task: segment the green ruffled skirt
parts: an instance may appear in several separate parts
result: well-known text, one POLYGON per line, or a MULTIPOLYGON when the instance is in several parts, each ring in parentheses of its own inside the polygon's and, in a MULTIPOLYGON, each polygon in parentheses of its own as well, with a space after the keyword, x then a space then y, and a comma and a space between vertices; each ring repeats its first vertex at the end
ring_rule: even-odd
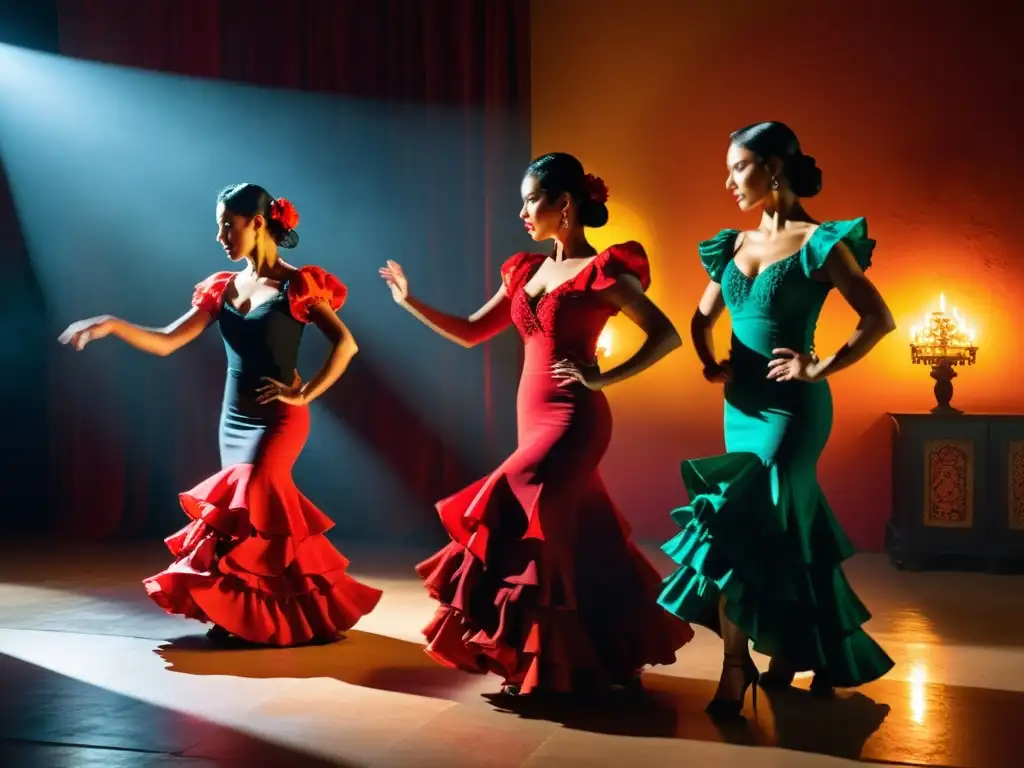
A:
POLYGON ((778 656, 799 670, 826 671, 831 684, 849 688, 877 679, 893 667, 893 661, 861 628, 871 615, 853 591, 840 567, 854 549, 834 518, 810 467, 808 471, 785 470, 753 453, 737 452, 682 463, 682 476, 692 503, 671 513, 683 530, 661 548, 680 566, 666 579, 658 602, 677 617, 718 631, 718 601, 725 595, 727 616, 752 639, 755 650, 769 656, 778 656))

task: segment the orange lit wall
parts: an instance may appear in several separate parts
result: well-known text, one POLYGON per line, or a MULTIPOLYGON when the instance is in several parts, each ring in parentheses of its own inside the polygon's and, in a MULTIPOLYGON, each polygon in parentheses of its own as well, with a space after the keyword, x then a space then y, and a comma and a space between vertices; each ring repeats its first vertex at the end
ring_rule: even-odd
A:
MULTIPOLYGON (((940 290, 978 329, 979 363, 956 378, 954 404, 971 412, 1024 412, 1024 365, 1019 345, 1024 307, 1024 239, 1019 210, 1024 172, 1024 123, 1010 121, 1024 94, 1019 36, 1024 14, 1011 2, 787 2, 635 0, 535 0, 532 9, 532 141, 535 154, 555 150, 571 151, 611 186, 611 225, 592 234, 595 246, 634 237, 645 242, 653 262, 652 296, 686 336, 690 317, 707 279, 694 250, 697 241, 727 226, 756 227, 757 217, 739 214, 724 190, 726 138, 732 129, 767 118, 788 122, 824 171, 824 192, 807 206, 818 219, 866 217, 878 245, 870 275, 889 303, 900 327, 864 360, 831 380, 836 416, 832 438, 819 467, 820 481, 839 519, 859 547, 880 550, 891 507, 890 433, 886 412, 927 411, 934 403, 927 369, 909 364, 909 327, 937 303, 940 290)), ((686 500, 677 469, 680 459, 723 451, 721 388, 705 384, 690 343, 641 376, 607 390, 616 419, 615 438, 603 466, 606 483, 640 537, 662 539, 675 530, 666 514, 686 500)), ((821 354, 836 349, 854 328, 855 315, 834 292, 826 304, 816 342, 821 354)), ((641 338, 624 318, 616 318, 611 365, 627 355, 641 338)), ((715 332, 719 350, 728 349, 728 319, 715 332)))

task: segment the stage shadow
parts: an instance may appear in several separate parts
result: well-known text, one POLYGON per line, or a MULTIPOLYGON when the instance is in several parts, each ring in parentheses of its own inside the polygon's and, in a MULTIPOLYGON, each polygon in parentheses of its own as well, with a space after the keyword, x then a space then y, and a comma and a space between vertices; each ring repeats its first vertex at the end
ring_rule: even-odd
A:
POLYGON ((299 768, 342 768, 353 763, 321 757, 297 748, 233 728, 192 713, 163 707, 62 674, 6 654, 0 654, 0 670, 6 690, 19 694, 0 697, 0 765, 11 768, 18 766, 102 766, 106 768, 125 768, 149 765, 177 764, 250 766, 257 768, 284 766, 299 768))
POLYGON ((153 651, 166 662, 168 671, 194 675, 219 675, 255 679, 278 678, 332 678, 352 685, 386 691, 456 701, 465 701, 482 678, 440 666, 427 656, 421 644, 351 629, 340 641, 327 645, 315 645, 287 648, 257 646, 240 642, 213 643, 204 636, 192 635, 173 639, 153 651))
POLYGON ((743 721, 732 723, 717 723, 704 713, 704 708, 715 692, 716 682, 648 673, 644 675, 644 693, 613 695, 604 700, 585 701, 555 697, 511 697, 492 693, 484 696, 495 709, 527 719, 556 722, 567 728, 589 732, 645 738, 671 738, 757 747, 774 747, 856 760, 860 759, 865 744, 879 728, 889 711, 889 706, 877 703, 861 693, 840 694, 831 700, 812 697, 808 691, 797 689, 771 694, 759 689, 758 712, 752 711, 749 693, 743 721))
POLYGON ((670 738, 788 749, 856 760, 860 759, 865 743, 879 729, 890 708, 859 693, 841 693, 829 700, 811 696, 808 691, 794 688, 783 692, 759 691, 758 711, 754 711, 748 694, 745 722, 718 724, 704 713, 705 704, 714 696, 716 682, 649 673, 644 675, 645 690, 637 693, 616 693, 600 699, 532 695, 515 697, 497 694, 498 678, 473 675, 440 666, 425 654, 420 644, 353 629, 338 643, 282 649, 239 643, 214 644, 202 635, 179 637, 154 650, 167 664, 168 671, 194 675, 218 675, 248 678, 330 678, 361 687, 448 700, 471 705, 483 698, 494 710, 527 719, 557 723, 569 729, 603 734, 648 738, 670 738))
POLYGON ((840 692, 830 699, 815 696, 805 689, 791 688, 780 691, 761 690, 760 694, 769 704, 772 716, 775 745, 781 748, 854 760, 861 759, 867 742, 880 728, 892 709, 888 704, 877 702, 861 692, 840 692))

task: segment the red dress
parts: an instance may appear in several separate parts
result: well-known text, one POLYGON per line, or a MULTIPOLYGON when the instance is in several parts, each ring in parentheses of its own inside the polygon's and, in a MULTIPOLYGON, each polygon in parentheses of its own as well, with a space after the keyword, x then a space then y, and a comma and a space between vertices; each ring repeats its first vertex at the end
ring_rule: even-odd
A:
POLYGON ((494 672, 526 694, 534 689, 565 692, 626 683, 645 665, 674 663, 675 651, 694 637, 690 626, 657 606, 662 578, 630 540, 630 528, 610 500, 597 469, 610 441, 612 421, 606 396, 580 385, 560 387, 551 375, 551 363, 566 356, 594 360, 597 339, 607 320, 618 311, 601 295, 624 273, 636 276, 646 290, 650 282, 647 255, 637 242, 614 246, 595 257, 579 274, 532 304, 523 287, 547 257, 523 252, 506 261, 501 270, 513 321, 525 343, 525 360, 517 398, 518 448, 496 471, 436 505, 452 543, 417 567, 432 597, 442 603, 425 631, 428 653, 443 664, 474 672, 494 672))
POLYGON ((256 391, 264 375, 288 383, 292 382, 302 333, 312 306, 323 301, 337 311, 346 299, 346 287, 336 278, 318 267, 306 266, 293 273, 277 296, 242 315, 223 298, 236 273, 220 271, 196 287, 192 303, 218 318, 229 361, 220 427, 221 471, 179 496, 181 506, 192 522, 165 540, 176 560, 168 569, 144 581, 149 596, 166 611, 217 625, 250 642, 282 646, 335 638, 375 607, 382 593, 346 575, 348 562, 323 535, 335 524, 296 489, 290 472, 309 434, 309 407, 256 403, 256 391))

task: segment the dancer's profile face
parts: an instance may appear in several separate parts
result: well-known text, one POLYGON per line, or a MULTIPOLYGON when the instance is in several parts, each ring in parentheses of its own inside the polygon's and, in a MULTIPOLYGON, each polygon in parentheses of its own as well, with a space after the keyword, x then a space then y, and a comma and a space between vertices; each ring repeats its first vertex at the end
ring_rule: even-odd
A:
POLYGON ((733 143, 728 149, 726 161, 728 174, 725 188, 730 192, 741 211, 747 211, 755 208, 762 204, 771 191, 771 176, 765 164, 759 161, 754 152, 733 143))
POLYGON ((255 246, 257 234, 257 230, 262 219, 259 215, 249 218, 235 214, 228 210, 223 203, 219 203, 216 210, 218 228, 217 241, 221 244, 230 260, 238 261, 250 254, 255 246))
POLYGON ((536 241, 542 241, 554 237, 560 226, 563 208, 568 204, 568 195, 563 195, 549 202, 547 192, 541 188, 536 177, 527 174, 522 181, 521 192, 523 203, 520 213, 520 217, 532 239, 536 241))

